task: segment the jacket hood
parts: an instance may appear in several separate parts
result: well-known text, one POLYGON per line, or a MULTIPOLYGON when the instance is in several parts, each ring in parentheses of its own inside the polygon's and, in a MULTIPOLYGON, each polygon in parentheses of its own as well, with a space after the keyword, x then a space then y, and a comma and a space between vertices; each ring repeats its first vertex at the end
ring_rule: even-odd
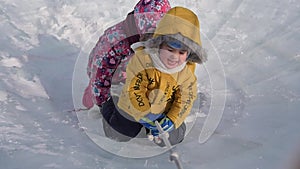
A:
POLYGON ((200 34, 200 24, 197 15, 189 9, 182 7, 174 7, 167 12, 159 22, 155 31, 152 39, 147 42, 147 46, 152 48, 153 47, 160 47, 156 45, 160 45, 163 41, 165 39, 164 36, 168 36, 178 40, 183 43, 191 49, 191 53, 187 59, 187 61, 199 63, 203 63, 207 60, 207 56, 206 52, 202 47, 201 39, 200 34))

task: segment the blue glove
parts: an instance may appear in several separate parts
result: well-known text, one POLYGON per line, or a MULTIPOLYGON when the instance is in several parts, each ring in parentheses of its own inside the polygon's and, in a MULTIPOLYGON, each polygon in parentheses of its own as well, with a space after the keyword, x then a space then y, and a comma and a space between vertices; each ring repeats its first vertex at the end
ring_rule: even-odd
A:
MULTIPOLYGON (((163 119, 161 119, 159 123, 164 131, 169 132, 171 132, 174 128, 174 124, 169 118, 165 116, 163 119)), ((157 136, 159 135, 159 131, 155 125, 155 128, 151 129, 150 130, 150 131, 153 136, 157 136)))
POLYGON ((139 120, 139 123, 143 124, 142 125, 150 130, 157 130, 157 126, 156 128, 155 122, 157 119, 161 119, 165 117, 165 115, 163 114, 156 114, 150 113, 148 114, 139 120))

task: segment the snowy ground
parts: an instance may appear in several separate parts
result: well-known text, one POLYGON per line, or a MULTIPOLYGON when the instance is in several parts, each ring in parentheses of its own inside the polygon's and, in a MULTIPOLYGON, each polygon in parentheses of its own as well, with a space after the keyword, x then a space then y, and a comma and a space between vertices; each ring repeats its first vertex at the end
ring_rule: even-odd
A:
MULTIPOLYGON (((185 169, 196 169, 200 168, 213 169, 264 169, 285 168, 292 155, 300 145, 300 112, 300 33, 300 2, 295 0, 282 1, 278 0, 228 0, 224 1, 212 0, 208 1, 198 0, 170 1, 172 6, 179 5, 189 7, 198 14, 201 24, 203 43, 209 51, 209 60, 205 67, 199 67, 197 71, 200 85, 199 90, 208 94, 220 90, 218 85, 224 82, 222 78, 225 72, 226 88, 226 99, 223 117, 214 135, 205 144, 200 144, 198 140, 204 117, 199 117, 185 141, 177 147, 185 169)), ((79 56, 87 56, 103 29, 124 18, 126 13, 138 2, 128 0, 102 1, 56 0, 52 1, 38 0, 32 2, 15 0, 1 0, 0 6, 0 169, 47 169, 51 168, 62 169, 108 169, 175 168, 174 164, 168 161, 168 152, 153 157, 136 159, 120 157, 104 150, 92 141, 80 127, 77 115, 65 111, 73 109, 72 80, 76 61, 79 56)))

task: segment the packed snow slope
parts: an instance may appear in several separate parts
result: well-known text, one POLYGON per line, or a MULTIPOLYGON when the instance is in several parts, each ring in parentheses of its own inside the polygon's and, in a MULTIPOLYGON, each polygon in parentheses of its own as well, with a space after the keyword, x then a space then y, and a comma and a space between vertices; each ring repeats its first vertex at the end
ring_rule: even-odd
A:
MULTIPOLYGON (((222 119, 217 129, 207 142, 200 144, 198 140, 204 116, 200 116, 184 142, 177 147, 185 169, 266 169, 287 168, 289 161, 300 145, 300 84, 300 2, 296 0, 264 0, 228 0, 224 1, 214 0, 207 1, 201 0, 170 0, 172 6, 179 5, 190 8, 200 17, 203 44, 208 50, 209 60, 204 66, 197 69, 199 89, 207 98, 211 98, 214 90, 219 90, 217 85, 226 82, 225 89, 222 89, 226 96, 222 119)), ((0 169, 47 169, 51 168, 60 169, 140 169, 175 168, 174 164, 168 161, 168 152, 149 158, 124 158, 106 151, 93 142, 83 130, 75 113, 66 111, 74 108, 72 95, 72 81, 74 69, 78 56, 87 56, 105 28, 123 19, 126 13, 130 12, 138 0, 93 1, 89 0, 48 0, 25 1, 15 0, 0 0, 0 169)), ((207 114, 209 109, 204 106, 203 113, 207 114)))

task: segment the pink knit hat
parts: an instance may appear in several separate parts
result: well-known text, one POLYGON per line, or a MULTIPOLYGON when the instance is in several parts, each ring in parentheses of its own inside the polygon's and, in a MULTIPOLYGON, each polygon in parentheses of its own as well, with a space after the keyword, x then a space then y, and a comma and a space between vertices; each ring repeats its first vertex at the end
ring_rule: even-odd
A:
POLYGON ((171 8, 170 4, 168 0, 140 0, 136 5, 134 9, 134 13, 135 21, 138 33, 140 34, 149 33, 153 33, 157 23, 166 12, 171 8))

